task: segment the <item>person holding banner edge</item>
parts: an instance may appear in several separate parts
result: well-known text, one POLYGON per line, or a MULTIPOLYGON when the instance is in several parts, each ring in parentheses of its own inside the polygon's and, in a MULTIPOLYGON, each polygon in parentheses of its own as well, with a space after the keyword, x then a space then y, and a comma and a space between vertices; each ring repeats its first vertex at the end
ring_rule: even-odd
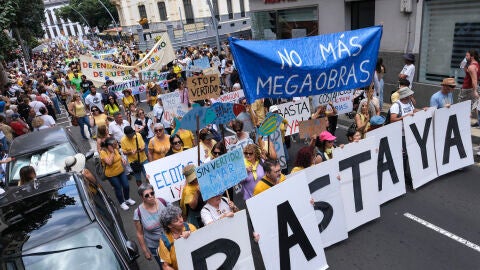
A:
POLYGON ((202 223, 201 219, 200 212, 203 207, 205 203, 200 192, 198 181, 195 170, 196 168, 194 164, 189 164, 183 168, 183 174, 185 177, 186 184, 182 191, 180 200, 179 205, 182 210, 182 213, 186 220, 197 227, 201 227, 202 223))

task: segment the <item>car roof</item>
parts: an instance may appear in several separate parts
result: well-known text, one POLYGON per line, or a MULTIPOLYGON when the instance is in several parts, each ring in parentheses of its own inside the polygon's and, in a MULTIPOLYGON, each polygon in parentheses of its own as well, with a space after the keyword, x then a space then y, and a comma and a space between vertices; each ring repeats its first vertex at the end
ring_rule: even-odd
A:
POLYGON ((10 253, 25 252, 33 248, 68 234, 90 224, 91 220, 83 206, 75 180, 76 175, 68 173, 66 174, 58 174, 54 176, 43 178, 36 183, 29 183, 22 186, 11 188, 5 193, 0 196, 0 244, 0 257, 10 253))
POLYGON ((12 142, 10 149, 9 155, 13 157, 36 151, 37 150, 47 148, 50 146, 59 144, 70 141, 67 132, 64 128, 60 127, 54 127, 52 128, 44 129, 37 131, 25 134, 21 136, 15 138, 12 142))

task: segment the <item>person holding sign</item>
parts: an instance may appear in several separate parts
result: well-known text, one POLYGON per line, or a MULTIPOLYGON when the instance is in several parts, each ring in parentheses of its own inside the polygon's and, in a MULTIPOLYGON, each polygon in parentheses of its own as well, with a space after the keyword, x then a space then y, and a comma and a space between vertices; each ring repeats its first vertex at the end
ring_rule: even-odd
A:
MULTIPOLYGON (((315 162, 313 163, 317 164, 323 161, 329 160, 333 158, 333 150, 335 147, 334 142, 335 144, 336 137, 331 134, 331 133, 327 131, 322 131, 324 132, 321 132, 319 138, 318 136, 315 142, 316 148, 316 153, 315 162)), ((339 146, 343 148, 343 144, 339 146)))
POLYGON ((355 118, 356 130, 360 132, 361 133, 361 137, 364 138, 366 133, 369 128, 369 124, 370 116, 368 106, 369 105, 365 102, 361 103, 360 104, 359 111, 355 116, 355 118))
POLYGON ((243 198, 245 201, 253 196, 254 189, 257 184, 259 180, 263 178, 265 174, 264 169, 262 165, 264 160, 261 160, 261 153, 260 149, 257 145, 253 144, 249 144, 243 149, 245 158, 245 164, 247 171, 248 175, 246 179, 241 182, 242 186, 243 198))
POLYGON ((148 146, 148 157, 149 161, 152 161, 165 157, 167 152, 170 150, 170 144, 169 140, 170 136, 165 134, 165 130, 164 126, 160 123, 155 123, 153 128, 154 130, 155 136, 151 138, 149 143, 148 146))
POLYGON ((253 196, 255 196, 279 183, 283 182, 286 178, 281 172, 281 169, 280 164, 278 160, 266 160, 263 164, 263 168, 265 172, 265 174, 260 181, 256 184, 253 192, 253 196))
POLYGON ((200 212, 204 205, 204 201, 200 192, 198 181, 195 170, 197 168, 192 164, 183 167, 183 174, 185 177, 186 184, 182 191, 182 193, 179 205, 182 210, 182 213, 188 222, 193 224, 197 227, 201 227, 201 219, 200 212))
POLYGON ((233 217, 235 212, 239 211, 238 210, 234 203, 221 195, 217 195, 207 200, 207 202, 204 206, 201 211, 201 217, 203 224, 207 225, 225 217, 233 217))
POLYGON ((140 133, 136 132, 131 126, 126 126, 124 129, 124 135, 121 140, 121 147, 123 152, 127 157, 129 163, 133 171, 136 181, 138 187, 142 184, 141 175, 147 176, 143 165, 148 162, 145 152, 145 143, 140 133))
POLYGON ((165 232, 161 237, 159 242, 159 246, 157 251, 159 256, 163 262, 162 264, 163 270, 178 270, 178 265, 176 257, 174 241, 180 238, 188 238, 192 232, 196 231, 197 227, 192 224, 184 222, 182 215, 182 210, 176 206, 170 205, 165 208, 160 214, 160 222, 165 232))
POLYGON ((442 90, 438 91, 431 96, 430 103, 430 107, 441 108, 445 107, 448 108, 453 104, 453 92, 456 86, 455 79, 453 78, 445 78, 442 82, 441 87, 442 85, 442 90))

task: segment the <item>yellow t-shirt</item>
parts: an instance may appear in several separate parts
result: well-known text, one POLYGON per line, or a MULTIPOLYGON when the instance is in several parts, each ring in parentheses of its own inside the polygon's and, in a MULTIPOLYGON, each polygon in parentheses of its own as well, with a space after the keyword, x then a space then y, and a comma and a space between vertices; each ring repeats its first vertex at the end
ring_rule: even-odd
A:
MULTIPOLYGON (((260 180, 256 185, 253 192, 253 196, 257 195, 266 190, 270 188, 271 186, 267 184, 262 180, 260 180)), ((279 182, 277 184, 282 182, 286 179, 285 175, 281 174, 279 182)))
POLYGON ((154 159, 149 161, 151 161, 159 159, 165 157, 166 153, 168 152, 170 148, 169 135, 165 135, 164 140, 159 140, 155 135, 150 141, 148 147, 149 151, 152 150, 153 152, 152 159, 154 159))
POLYGON ((392 104, 398 101, 399 99, 399 94, 397 90, 396 92, 394 92, 391 96, 391 102, 392 104))
POLYGON ((184 146, 184 148, 189 148, 187 149, 193 148, 194 144, 194 138, 193 134, 190 130, 180 129, 177 132, 178 136, 179 135, 183 142, 184 146))
POLYGON ((124 170, 122 162, 121 156, 118 151, 115 148, 114 153, 114 157, 112 165, 109 166, 104 163, 103 160, 109 157, 110 155, 111 154, 107 151, 103 150, 100 151, 100 156, 103 165, 105 169, 105 176, 107 177, 111 177, 120 175, 124 170))
POLYGON ((82 117, 86 115, 85 107, 83 103, 81 101, 80 103, 74 102, 74 108, 75 116, 78 117, 82 117))
MULTIPOLYGON (((171 245, 171 246, 170 250, 167 249, 162 239, 159 240, 158 254, 161 259, 166 263, 173 267, 174 269, 178 269, 178 265, 176 257, 174 241, 173 235, 170 232, 165 234, 171 245)), ((189 228, 191 232, 192 232, 196 231, 196 227, 192 224, 188 223, 189 228)), ((185 228, 182 229, 185 231, 185 228)))
POLYGON ((137 135, 130 139, 126 136, 122 137, 120 144, 123 151, 123 153, 127 155, 128 162, 131 163, 136 160, 137 160, 138 156, 140 157, 140 162, 144 162, 147 158, 145 152, 146 151, 140 151, 139 155, 136 154, 138 153, 128 155, 125 153, 136 150, 137 148, 135 137, 138 138, 138 148, 140 149, 144 149, 145 145, 144 141, 142 137, 139 133, 135 133, 137 135))
POLYGON ((95 116, 93 116, 95 122, 94 123, 97 127, 104 126, 108 125, 107 124, 107 116, 105 114, 101 113, 99 115, 95 116))
POLYGON ((290 174, 292 174, 300 171, 304 169, 304 167, 298 166, 299 167, 295 167, 291 170, 290 174))
POLYGON ((127 109, 129 108, 129 105, 134 103, 135 101, 134 97, 132 96, 134 95, 129 95, 131 96, 124 96, 122 99, 123 105, 124 103, 124 108, 127 109))
POLYGON ((117 112, 120 112, 120 108, 115 104, 111 105, 112 104, 106 104, 104 107, 105 112, 109 114, 110 115, 112 115, 117 112))
POLYGON ((198 184, 186 184, 183 189, 182 191, 181 198, 179 204, 179 205, 182 210, 183 215, 185 216, 187 215, 186 206, 188 204, 193 200, 199 190, 199 188, 198 184))

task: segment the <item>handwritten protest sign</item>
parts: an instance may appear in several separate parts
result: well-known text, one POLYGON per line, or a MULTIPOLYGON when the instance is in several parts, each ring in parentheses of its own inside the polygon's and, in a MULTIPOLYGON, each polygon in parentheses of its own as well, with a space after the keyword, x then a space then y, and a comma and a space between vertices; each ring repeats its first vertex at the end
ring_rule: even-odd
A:
POLYGON ((238 103, 240 99, 244 97, 244 93, 243 90, 239 90, 231 92, 222 95, 219 97, 215 99, 211 99, 213 103, 219 102, 226 103, 238 103))
POLYGON ((209 107, 209 110, 213 111, 214 118, 210 119, 208 116, 206 119, 206 123, 209 124, 224 124, 230 121, 235 119, 238 114, 242 111, 243 111, 243 106, 239 104, 227 103, 216 103, 209 107))
POLYGON ((158 81, 158 82, 166 80, 166 78, 169 73, 170 72, 162 72, 154 70, 143 70, 138 73, 142 81, 158 81))
POLYGON ((196 169, 196 173, 203 199, 206 200, 222 193, 229 188, 234 186, 247 177, 247 173, 244 161, 243 150, 239 148, 216 158, 213 160, 200 166, 196 169))
POLYGON ((181 97, 180 92, 176 91, 173 92, 160 95, 165 112, 169 112, 171 115, 175 116, 179 116, 183 117, 188 111, 188 105, 184 103, 181 102, 181 97))
POLYGON ((311 112, 308 97, 300 100, 281 104, 277 105, 279 112, 288 122, 285 135, 286 136, 298 133, 299 131, 299 123, 302 121, 307 120, 311 117, 311 112))
MULTIPOLYGON (((286 153, 284 152, 288 151, 288 150, 284 148, 283 140, 280 128, 277 128, 274 133, 268 136, 268 137, 273 145, 274 143, 274 148, 277 155, 277 159, 278 159, 282 169, 286 169, 288 164, 287 165, 286 153)), ((266 144, 268 144, 267 137, 265 137, 264 140, 266 144)))
POLYGON ((220 75, 220 73, 217 67, 208 67, 210 68, 203 69, 203 74, 206 75, 214 75, 212 74, 220 75))
POLYGON ((218 98, 221 92, 220 85, 220 81, 218 75, 208 75, 204 76, 191 77, 187 78, 187 85, 189 96, 189 101, 205 100, 203 99, 218 98))
POLYGON ((197 164, 197 148, 196 147, 150 162, 144 165, 146 172, 150 177, 149 182, 154 188, 155 196, 163 198, 169 202, 173 202, 179 200, 181 195, 182 189, 185 183, 185 178, 182 172, 184 167, 189 164, 197 164))
POLYGON ((356 30, 295 39, 281 40, 258 40, 252 41, 229 38, 230 48, 243 85, 247 99, 251 103, 260 98, 287 98, 314 95, 358 88, 368 85, 373 77, 382 34, 382 26, 375 26, 356 30), (251 72, 251 68, 258 66, 258 63, 262 63, 262 68, 251 72))
POLYGON ((134 80, 130 80, 117 84, 108 87, 109 91, 114 92, 116 93, 121 92, 126 89, 130 89, 132 90, 132 94, 138 94, 141 92, 140 87, 142 86, 140 82, 140 80, 136 79, 134 80))
POLYGON ((351 112, 353 109, 353 102, 355 90, 347 90, 331 93, 316 95, 312 97, 312 102, 313 110, 315 110, 318 106, 322 105, 326 105, 330 102, 332 102, 334 107, 337 111, 337 114, 342 114, 351 112))
POLYGON ((322 131, 326 130, 327 125, 326 124, 326 119, 322 118, 323 119, 313 119, 305 121, 300 122, 299 125, 299 134, 300 138, 311 138, 311 136, 315 135, 319 135, 322 131))
POLYGON ((210 68, 210 62, 208 57, 203 57, 201 58, 193 60, 194 66, 199 67, 202 69, 210 68))

